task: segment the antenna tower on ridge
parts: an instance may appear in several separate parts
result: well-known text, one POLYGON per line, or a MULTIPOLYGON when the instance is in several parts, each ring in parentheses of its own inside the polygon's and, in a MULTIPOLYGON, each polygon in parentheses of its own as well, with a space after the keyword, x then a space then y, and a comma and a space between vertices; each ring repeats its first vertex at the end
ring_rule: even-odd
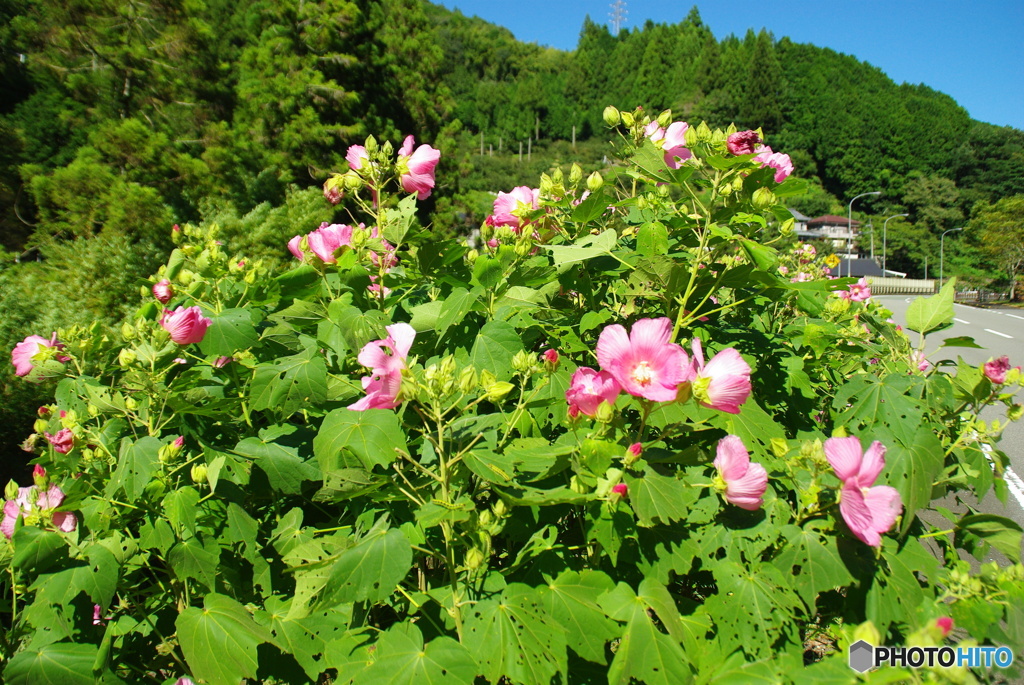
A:
POLYGON ((609 17, 613 35, 618 35, 628 13, 626 9, 626 2, 623 0, 616 0, 610 4, 611 10, 609 17))

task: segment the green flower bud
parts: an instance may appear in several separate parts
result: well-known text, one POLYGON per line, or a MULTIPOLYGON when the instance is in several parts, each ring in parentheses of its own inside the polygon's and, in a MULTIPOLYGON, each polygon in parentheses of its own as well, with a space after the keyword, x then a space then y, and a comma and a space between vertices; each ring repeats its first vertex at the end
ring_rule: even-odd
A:
POLYGON ((542 173, 539 185, 539 189, 542 195, 550 195, 553 188, 555 184, 551 177, 548 174, 542 173))
POLYGON ((42 434, 48 431, 49 427, 49 423, 43 419, 37 419, 34 421, 33 428, 34 432, 37 433, 42 434))
POLYGON ((87 412, 91 417, 95 417, 99 415, 99 408, 91 403, 87 405, 87 412))
POLYGON ((87 447, 86 448, 82 448, 80 452, 83 462, 88 463, 92 461, 95 457, 94 450, 87 447))
POLYGON ((523 238, 517 241, 514 247, 515 254, 523 258, 524 257, 530 254, 534 248, 531 237, 524 232, 523 234, 523 238))
POLYGON ((344 175, 343 179, 344 187, 349 190, 357 191, 363 187, 364 183, 363 179, 354 171, 350 170, 344 175))
POLYGON ((467 551, 465 559, 465 567, 470 570, 476 570, 483 566, 486 561, 486 558, 483 552, 477 547, 474 547, 467 551))
POLYGON ((508 507, 504 500, 499 498, 492 507, 492 510, 496 518, 500 519, 504 518, 509 512, 508 507))
POLYGON ((177 277, 178 282, 185 286, 189 285, 194 279, 195 274, 191 271, 186 269, 182 269, 179 273, 177 277))
POLYGON ((657 120, 659 126, 663 128, 667 128, 672 122, 672 113, 671 109, 667 109, 658 115, 657 120))
POLYGON ((631 128, 635 125, 635 118, 631 113, 627 112, 621 112, 620 114, 622 122, 628 127, 631 128))
POLYGON ((1021 419, 1024 414, 1024 405, 1020 404, 1014 404, 1007 409, 1007 418, 1011 421, 1016 421, 1021 419))
POLYGON ((600 173, 595 171, 588 177, 586 185, 591 192, 595 192, 601 188, 604 184, 603 178, 600 173))
POLYGON ((521 350, 515 354, 512 360, 512 367, 518 372, 525 374, 530 372, 534 364, 533 356, 523 350, 521 350))
POLYGON ((570 183, 576 185, 580 183, 583 177, 583 170, 577 163, 573 163, 570 170, 570 183))
POLYGON ((405 400, 410 401, 415 400, 419 395, 420 387, 416 380, 408 369, 403 369, 402 374, 402 378, 400 386, 399 397, 405 400))
POLYGON ((556 167, 553 171, 551 175, 551 179, 556 186, 563 184, 564 180, 564 175, 562 170, 560 167, 556 167))
POLYGON ((1005 385, 1012 385, 1016 384, 1020 381, 1021 377, 1021 371, 1020 367, 1013 367, 1007 371, 1005 379, 1005 385))
POLYGON ((706 122, 702 121, 697 127, 695 133, 697 142, 708 142, 712 140, 712 133, 706 122))
POLYGON ((614 408, 606 401, 602 401, 595 411, 595 419, 600 423, 607 424, 614 420, 615 414, 614 408))
POLYGON ((496 378, 494 374, 488 370, 484 369, 480 374, 479 385, 485 389, 496 382, 496 378))
POLYGON ((865 621, 856 627, 853 633, 852 642, 863 640, 872 645, 880 645, 882 640, 881 634, 872 621, 865 621))
POLYGON ((128 348, 124 348, 119 352, 118 359, 119 364, 123 367, 127 367, 136 361, 137 355, 134 351, 128 348))
POLYGON ((766 209, 774 205, 777 201, 774 193, 769 189, 765 187, 761 187, 753 192, 752 202, 757 209, 766 209))
POLYGON ((489 509, 485 509, 480 511, 478 515, 478 525, 481 527, 486 527, 490 525, 494 520, 494 515, 489 509))
POLYGON ((138 408, 138 404, 136 400, 131 397, 127 397, 125 401, 126 408, 130 411, 134 411, 138 408))
POLYGON ((19 486, 12 478, 5 487, 5 499, 10 500, 16 500, 19 494, 19 486))
POLYGON ((495 402, 499 401, 511 392, 515 388, 510 382, 496 382, 485 388, 485 397, 488 401, 495 402))
POLYGON ((196 464, 191 468, 190 473, 192 481, 197 484, 202 484, 207 481, 208 467, 204 464, 196 464))
POLYGON ((466 260, 469 264, 473 264, 479 256, 479 251, 475 249, 470 249, 466 255, 466 260))
POLYGON ((459 375, 458 384, 459 391, 464 394, 470 394, 476 389, 478 382, 478 375, 476 371, 471 365, 463 368, 459 375))
POLYGON ((371 155, 376 152, 379 148, 378 144, 375 138, 371 135, 364 141, 364 146, 368 154, 371 155))
POLYGON ((603 112, 603 121, 610 127, 617 126, 621 120, 621 116, 619 110, 613 106, 607 106, 603 112))
POLYGON ((126 341, 130 341, 136 337, 136 329, 128 322, 124 322, 122 325, 120 330, 122 338, 126 341))
POLYGON ((782 235, 787 237, 793 233, 795 229, 795 220, 791 218, 786 220, 782 223, 780 227, 780 231, 782 235))

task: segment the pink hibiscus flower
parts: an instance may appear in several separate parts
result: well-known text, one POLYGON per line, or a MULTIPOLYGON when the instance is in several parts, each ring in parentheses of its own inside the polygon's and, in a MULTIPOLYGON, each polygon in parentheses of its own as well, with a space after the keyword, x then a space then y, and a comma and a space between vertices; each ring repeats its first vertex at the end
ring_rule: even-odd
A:
POLYGON ((392 409, 400 405, 401 372, 406 366, 406 360, 416 334, 415 330, 407 323, 399 323, 386 327, 388 338, 367 343, 360 352, 357 358, 360 363, 371 370, 371 375, 362 378, 362 385, 367 394, 364 398, 349 406, 350 410, 361 411, 373 408, 392 409), (390 350, 391 354, 386 353, 385 349, 390 350))
POLYGON ((0 532, 9 539, 13 536, 16 522, 19 516, 24 516, 28 518, 38 516, 45 520, 49 520, 55 528, 64 532, 73 532, 77 526, 77 519, 73 513, 52 511, 63 503, 64 495, 61 489, 55 485, 44 491, 34 486, 19 488, 17 497, 12 500, 6 500, 3 507, 4 516, 0 524, 0 532))
POLYGON ((398 167, 401 185, 406 192, 417 193, 417 199, 423 200, 429 197, 435 184, 435 168, 441 155, 440 151, 425 144, 420 146, 413 151, 415 141, 413 136, 409 135, 405 139, 398 157, 398 167))
POLYGON ((765 468, 760 463, 751 463, 749 454, 738 435, 727 435, 718 442, 716 458, 713 463, 725 485, 724 497, 729 502, 741 508, 752 511, 761 507, 767 486, 767 474, 765 468))
POLYGON ((515 187, 510 193, 499 192, 493 204, 493 214, 489 218, 492 226, 509 225, 516 231, 529 222, 521 218, 520 215, 539 208, 539 189, 532 189, 526 186, 515 187))
POLYGON ((703 406, 738 415, 739 408, 751 395, 750 367, 734 348, 728 348, 719 352, 705 365, 701 341, 695 337, 692 344, 694 356, 693 363, 693 393, 698 402, 703 406))
POLYGON ((885 447, 878 441, 873 442, 863 454, 860 441, 857 437, 829 438, 824 444, 825 453, 836 474, 843 483, 840 502, 841 515, 854 535, 866 544, 878 548, 881 544, 881 534, 890 530, 902 510, 901 498, 897 490, 889 486, 872 486, 884 466, 885 447))
POLYGON ((619 384, 609 372, 605 371, 599 372, 587 367, 581 367, 576 370, 571 379, 570 387, 566 392, 566 399, 569 404, 570 415, 575 416, 581 413, 593 417, 601 403, 606 402, 613 407, 621 391, 619 384))
POLYGON ((760 163, 762 167, 768 166, 776 169, 774 179, 776 183, 781 183, 793 172, 793 165, 789 156, 782 153, 774 153, 770 147, 764 146, 757 150, 758 154, 753 160, 760 163))
POLYGON ((983 371, 985 376, 993 383, 1001 385, 1005 383, 1007 373, 1010 369, 1010 362, 1008 356, 1003 356, 990 360, 984 364, 983 371))
MULTIPOLYGON (((35 335, 30 335, 14 347, 11 354, 12 363, 15 367, 16 376, 26 376, 34 369, 33 358, 46 348, 53 348, 59 351, 64 348, 63 343, 58 342, 56 332, 54 332, 50 339, 35 335)), ((71 357, 58 353, 54 357, 59 361, 64 362, 69 361, 71 357)))
POLYGON ((664 317, 656 319, 643 319, 634 323, 628 337, 624 327, 617 324, 607 326, 601 333, 597 346, 597 357, 602 368, 608 371, 625 391, 633 395, 660 402, 671 401, 676 398, 678 385, 690 379, 688 354, 678 345, 670 342, 672 331, 672 321, 664 317))
POLYGON ((727 146, 730 152, 735 155, 740 155, 753 154, 759 146, 763 143, 755 130, 747 130, 734 133, 728 136, 727 141, 727 146))
POLYGON ((168 331, 173 342, 183 345, 202 342, 207 329, 212 323, 212 320, 203 316, 200 308, 196 306, 186 308, 181 306, 172 311, 166 310, 160 321, 161 326, 168 331))

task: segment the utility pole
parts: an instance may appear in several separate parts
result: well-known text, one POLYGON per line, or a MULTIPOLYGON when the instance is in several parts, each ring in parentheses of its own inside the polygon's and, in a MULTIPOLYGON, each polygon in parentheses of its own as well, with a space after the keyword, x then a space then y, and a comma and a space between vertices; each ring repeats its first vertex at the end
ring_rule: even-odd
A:
POLYGON ((618 36, 619 33, 628 13, 626 9, 626 4, 624 0, 616 0, 610 4, 611 10, 609 17, 613 36, 618 36))

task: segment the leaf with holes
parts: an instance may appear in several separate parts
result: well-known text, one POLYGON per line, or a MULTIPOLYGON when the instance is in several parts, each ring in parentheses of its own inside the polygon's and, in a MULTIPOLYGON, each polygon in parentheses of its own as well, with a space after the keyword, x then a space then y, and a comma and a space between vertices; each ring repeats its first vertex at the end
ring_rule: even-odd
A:
POLYGON ((629 500, 641 524, 647 526, 651 526, 656 518, 664 523, 685 519, 690 506, 699 494, 696 488, 691 488, 675 478, 661 475, 649 466, 641 478, 637 478, 627 475, 625 481, 628 487, 629 500))
POLYGON ((188 607, 177 617, 175 624, 180 646, 193 675, 213 685, 237 685, 243 678, 255 678, 257 671, 257 648, 260 644, 274 641, 269 631, 256 623, 242 605, 229 597, 215 593, 208 593, 204 599, 204 608, 188 607))
POLYGON ((898 439, 906 445, 912 444, 914 432, 922 423, 924 412, 920 405, 909 395, 924 379, 904 374, 891 374, 881 379, 869 374, 863 374, 851 379, 837 391, 833 404, 834 409, 843 413, 836 420, 837 425, 846 425, 848 431, 854 433, 864 430, 873 431, 880 425, 888 427, 898 439))
POLYGON ((341 457, 342 449, 351 451, 368 471, 376 465, 388 466, 397 458, 396 449, 408 451, 404 432, 400 421, 394 411, 381 409, 371 409, 364 411, 354 411, 341 407, 332 411, 326 416, 313 443, 314 452, 320 464, 322 471, 326 473, 347 465, 341 457))
POLYGON ((565 570, 555 579, 537 589, 540 600, 546 611, 558 621, 565 630, 569 647, 582 657, 595 663, 605 664, 605 644, 618 635, 618 628, 614 622, 607 618, 596 602, 597 596, 613 588, 613 582, 604 572, 585 570, 578 572, 565 570))
POLYGON ((392 594, 397 586, 406 576, 412 565, 412 549, 407 538, 397 529, 373 530, 355 546, 342 551, 332 568, 322 597, 319 604, 323 606, 331 606, 345 602, 366 601, 375 602, 384 600, 392 594))
POLYGON ((315 612, 301 618, 289 617, 292 600, 285 600, 279 597, 272 597, 267 600, 265 607, 269 615, 269 627, 282 651, 292 655, 311 680, 315 681, 324 669, 322 659, 327 643, 343 638, 347 634, 350 617, 349 613, 334 610, 315 612))
POLYGON ((781 531, 786 538, 786 543, 774 561, 775 566, 787 577, 793 577, 793 587, 810 609, 814 609, 817 596, 822 592, 847 585, 854 580, 840 557, 836 543, 836 538, 832 535, 823 535, 817 522, 810 522, 804 527, 788 526, 781 531))
POLYGON ((481 674, 495 684, 504 676, 514 682, 535 683, 547 683, 558 674, 565 675, 567 667, 566 638, 564 628, 544 610, 538 594, 534 589, 522 584, 515 583, 507 586, 499 599, 481 600, 466 611, 463 633, 467 642, 474 646, 481 674))
POLYGON ((466 685, 473 685, 478 667, 469 649, 453 639, 443 636, 434 638, 425 647, 420 629, 414 623, 398 623, 382 634, 376 643, 375 662, 358 676, 355 682, 376 685, 442 685, 462 683, 466 685))
POLYGON ((750 658, 768 658, 773 652, 773 646, 787 626, 791 627, 795 609, 799 606, 799 600, 779 570, 770 564, 762 563, 747 567, 730 560, 723 560, 714 564, 712 568, 719 592, 707 599, 705 606, 718 631, 719 639, 731 649, 742 648, 750 658))
POLYGON ((159 450, 164 444, 155 437, 146 436, 133 443, 128 437, 121 441, 120 454, 117 466, 108 483, 106 490, 108 496, 115 494, 119 489, 123 489, 128 502, 134 502, 141 494, 143 490, 159 467, 159 450))
POLYGON ((251 386, 252 409, 258 410, 274 409, 282 416, 287 417, 304 407, 321 405, 327 397, 327 372, 324 358, 314 346, 296 355, 280 358, 274 364, 257 366, 251 386))

